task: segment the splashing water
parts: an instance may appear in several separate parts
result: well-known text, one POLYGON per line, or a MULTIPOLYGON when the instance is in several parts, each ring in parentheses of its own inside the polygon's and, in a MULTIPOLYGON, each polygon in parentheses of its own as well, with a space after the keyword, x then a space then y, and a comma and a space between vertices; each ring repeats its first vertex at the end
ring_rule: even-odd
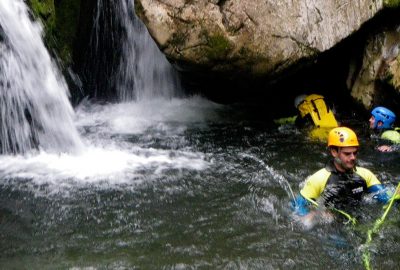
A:
POLYGON ((41 35, 42 29, 41 25, 30 20, 27 7, 22 0, 1 0, 0 5, 0 32, 2 39, 0 45, 0 152, 5 153, 25 153, 34 148, 38 148, 58 152, 76 152, 81 149, 82 143, 73 122, 74 113, 68 99, 68 89, 64 80, 57 69, 45 47, 41 35))
MULTIPOLYGON (((68 100, 68 90, 64 80, 57 70, 43 44, 41 24, 30 21, 27 7, 22 0, 14 1, 9 0, 0 2, 0 28, 3 39, 0 45, 1 52, 0 59, 1 114, 2 132, 1 143, 4 155, 0 156, 0 173, 3 179, 9 179, 13 185, 15 179, 30 179, 34 185, 49 185, 59 188, 70 185, 75 186, 78 182, 87 183, 98 183, 104 181, 108 183, 135 183, 140 177, 137 171, 150 170, 155 175, 165 170, 187 169, 202 170, 208 166, 202 154, 183 151, 172 151, 141 148, 123 143, 116 143, 101 131, 109 130, 109 126, 119 134, 130 134, 135 131, 143 132, 154 125, 163 126, 164 118, 170 114, 148 112, 148 107, 165 108, 169 112, 173 108, 180 108, 184 100, 161 100, 156 98, 138 103, 125 103, 105 108, 107 113, 99 115, 99 119, 95 119, 95 123, 91 123, 92 115, 96 116, 96 110, 83 115, 89 123, 82 123, 82 119, 75 119, 75 114, 68 100), (81 150, 78 154, 70 155, 69 150, 81 150), (134 119, 127 116, 127 112, 136 113, 134 119), (8 154, 21 152, 26 154, 13 156, 8 154), (79 134, 75 125, 81 128, 83 133, 79 134), (41 152, 30 152, 34 148, 39 148, 41 152), (81 140, 82 134, 85 141, 85 148, 81 140), (92 131, 84 132, 85 127, 92 131)), ((173 110, 170 121, 198 121, 198 112, 193 115, 186 113, 184 119, 179 120, 180 113, 173 110)), ((128 17, 128 1, 120 1, 117 7, 123 9, 128 17)), ((160 64, 153 63, 154 74, 158 72, 160 64)), ((92 106, 86 103, 86 110, 91 110, 92 106)), ((198 107, 198 99, 194 98, 194 105, 198 107)), ((77 117, 82 116, 79 107, 77 117)), ((99 9, 103 0, 99 0, 99 9)), ((156 80, 148 76, 147 80, 156 80)), ((170 131, 176 129, 167 127, 170 131)), ((142 48, 150 46, 145 44, 142 48)), ((129 8, 134 8, 132 3, 129 8)), ((95 42, 101 43, 102 39, 95 42)), ((136 31, 133 27, 130 31, 136 31)), ((147 41, 151 40, 147 35, 147 41)))

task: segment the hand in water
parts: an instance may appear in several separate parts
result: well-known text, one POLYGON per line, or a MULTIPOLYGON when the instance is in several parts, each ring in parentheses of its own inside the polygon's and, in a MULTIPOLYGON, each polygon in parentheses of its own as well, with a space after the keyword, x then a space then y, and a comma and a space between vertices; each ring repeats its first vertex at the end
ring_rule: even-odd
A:
POLYGON ((308 214, 300 218, 300 220, 302 224, 306 229, 310 229, 314 227, 315 224, 329 224, 333 222, 334 220, 334 216, 331 212, 327 210, 321 211, 315 210, 317 211, 312 211, 308 214))
POLYGON ((377 151, 378 150, 382 152, 392 152, 393 150, 393 148, 391 146, 387 145, 384 145, 377 147, 377 151))

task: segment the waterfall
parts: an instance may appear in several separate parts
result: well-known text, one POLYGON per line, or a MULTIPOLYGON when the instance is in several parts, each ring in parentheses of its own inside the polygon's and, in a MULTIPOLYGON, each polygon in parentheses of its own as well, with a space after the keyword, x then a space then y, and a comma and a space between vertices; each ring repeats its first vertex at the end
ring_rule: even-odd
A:
POLYGON ((159 50, 152 39, 143 23, 136 17, 134 17, 134 1, 120 1, 120 13, 123 20, 123 24, 126 34, 126 40, 123 45, 121 62, 119 66, 117 83, 117 89, 119 97, 123 100, 129 100, 135 98, 138 100, 149 99, 156 97, 163 97, 170 98, 180 95, 182 91, 177 73, 159 50))
POLYGON ((138 101, 162 97, 167 99, 180 96, 182 91, 178 74, 160 51, 151 37, 143 23, 137 18, 134 12, 134 0, 98 0, 96 10, 90 44, 93 50, 91 58, 99 63, 90 65, 93 68, 104 70, 96 72, 102 77, 95 80, 100 83, 108 84, 107 89, 102 90, 107 92, 114 87, 118 101, 129 101, 133 100, 138 101), (109 65, 115 65, 115 67, 104 67, 105 62, 109 65), (102 52, 102 50, 113 50, 110 56, 110 52, 102 52), (109 74, 106 79, 102 78, 105 74, 109 74), (117 61, 114 56, 118 57, 117 61))
POLYGON ((25 153, 35 148, 53 152, 76 152, 83 146, 73 122, 74 112, 68 98, 69 92, 65 81, 52 60, 44 45, 41 34, 43 29, 40 23, 31 21, 27 7, 23 0, 0 0, 0 135, 0 153, 25 153))

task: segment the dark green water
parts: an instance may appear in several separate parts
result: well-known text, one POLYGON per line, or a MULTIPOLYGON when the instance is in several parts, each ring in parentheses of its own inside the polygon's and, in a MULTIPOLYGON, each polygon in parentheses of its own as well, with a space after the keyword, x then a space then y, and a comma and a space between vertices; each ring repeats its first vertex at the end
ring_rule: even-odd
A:
MULTIPOLYGON (((329 224, 319 223, 309 230, 293 218, 288 202, 305 177, 323 166, 328 158, 324 143, 310 141, 304 132, 291 127, 275 127, 252 109, 242 107, 247 113, 239 112, 238 107, 216 105, 198 98, 184 100, 158 101, 101 106, 88 105, 77 109, 77 125, 87 145, 87 152, 77 156, 36 153, 28 157, 2 156, 0 162, 0 269, 7 269, 363 269, 362 257, 367 229, 371 227, 374 220, 383 213, 381 206, 368 201, 360 211, 365 220, 354 228, 336 222, 329 224)), ((369 248, 371 252, 371 265, 379 269, 396 269, 399 264, 399 209, 395 206, 369 248)), ((361 134, 360 164, 371 169, 386 184, 393 187, 400 178, 399 153, 383 154, 373 150, 374 143, 366 135, 360 122, 356 122, 361 134)))

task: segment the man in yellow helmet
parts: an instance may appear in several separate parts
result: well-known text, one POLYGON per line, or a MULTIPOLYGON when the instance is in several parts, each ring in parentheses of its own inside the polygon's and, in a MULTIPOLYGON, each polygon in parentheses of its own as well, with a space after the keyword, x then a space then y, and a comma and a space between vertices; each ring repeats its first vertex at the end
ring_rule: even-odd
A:
POLYGON ((315 212, 310 212, 309 206, 313 204, 316 205, 320 202, 326 207, 331 210, 335 210, 350 217, 347 213, 352 210, 360 203, 363 196, 368 193, 374 193, 373 198, 386 204, 390 198, 385 188, 373 173, 368 169, 356 166, 359 143, 356 135, 353 130, 346 127, 338 127, 333 129, 329 132, 328 139, 328 146, 332 159, 328 162, 326 166, 307 178, 304 186, 292 204, 297 215, 309 218, 312 218, 315 212))

